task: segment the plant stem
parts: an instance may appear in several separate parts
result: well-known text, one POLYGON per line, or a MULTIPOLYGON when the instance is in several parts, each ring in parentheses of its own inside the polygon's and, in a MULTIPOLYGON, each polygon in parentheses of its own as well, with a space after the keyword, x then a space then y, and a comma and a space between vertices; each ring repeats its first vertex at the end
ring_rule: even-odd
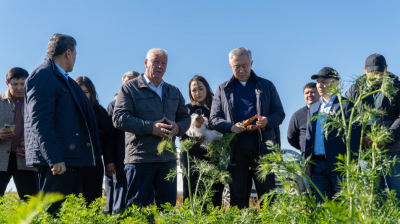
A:
POLYGON ((192 195, 191 191, 190 174, 191 174, 190 171, 190 162, 189 151, 186 152, 188 167, 186 175, 186 177, 188 181, 189 198, 193 213, 194 216, 195 213, 195 209, 192 195))

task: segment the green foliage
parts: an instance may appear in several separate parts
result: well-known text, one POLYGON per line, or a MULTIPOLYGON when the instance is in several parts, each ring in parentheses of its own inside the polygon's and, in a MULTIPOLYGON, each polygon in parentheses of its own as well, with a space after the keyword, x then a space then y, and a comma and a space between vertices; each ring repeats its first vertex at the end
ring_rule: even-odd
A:
POLYGON ((232 141, 235 137, 237 133, 225 133, 221 139, 219 140, 214 141, 208 145, 208 152, 206 156, 210 158, 210 163, 216 163, 219 170, 221 170, 226 171, 228 166, 231 165, 230 156, 231 150, 230 145, 232 141))

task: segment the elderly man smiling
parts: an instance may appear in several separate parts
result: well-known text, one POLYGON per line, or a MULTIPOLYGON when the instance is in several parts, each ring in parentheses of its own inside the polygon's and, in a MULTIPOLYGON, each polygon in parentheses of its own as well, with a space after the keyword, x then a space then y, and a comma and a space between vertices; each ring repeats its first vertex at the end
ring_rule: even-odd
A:
POLYGON ((127 206, 134 204, 143 206, 147 206, 153 203, 155 199, 157 205, 169 203, 174 207, 176 203, 177 187, 176 180, 168 182, 165 178, 171 169, 176 169, 176 157, 173 153, 168 152, 158 155, 157 147, 161 140, 168 138, 168 134, 173 137, 183 135, 190 126, 190 117, 187 110, 183 96, 177 87, 167 83, 162 79, 167 67, 168 55, 165 50, 155 48, 150 50, 147 54, 144 64, 146 68, 146 72, 135 79, 123 84, 117 97, 113 117, 114 126, 119 129, 126 132, 125 139, 125 170, 128 189, 126 199, 127 206))
POLYGON ((217 90, 214 96, 211 110, 210 121, 212 128, 222 133, 237 133, 237 142, 233 142, 231 146, 232 150, 232 163, 235 165, 230 167, 232 182, 230 186, 231 198, 230 206, 238 206, 238 208, 248 207, 249 203, 247 193, 251 186, 246 183, 249 176, 254 180, 258 196, 260 197, 275 187, 274 175, 268 175, 265 181, 261 182, 256 175, 256 169, 258 162, 260 156, 269 153, 265 142, 269 140, 279 143, 279 137, 275 131, 283 121, 285 114, 279 96, 275 87, 271 81, 257 76, 251 68, 253 63, 251 52, 248 48, 236 48, 229 53, 229 60, 230 66, 233 72, 231 79, 218 86, 217 90), (248 131, 242 127, 241 122, 252 117, 256 114, 260 116, 258 120, 251 123, 259 126, 262 128, 255 131, 248 131))

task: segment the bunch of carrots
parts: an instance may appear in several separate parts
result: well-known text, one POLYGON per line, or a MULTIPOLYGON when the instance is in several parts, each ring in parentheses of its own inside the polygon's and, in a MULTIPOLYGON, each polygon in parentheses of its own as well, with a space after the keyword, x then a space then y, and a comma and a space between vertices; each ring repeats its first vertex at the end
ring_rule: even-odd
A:
POLYGON ((247 131, 254 131, 262 127, 260 126, 262 125, 249 125, 256 119, 261 119, 261 116, 257 115, 254 116, 242 122, 241 123, 244 128, 246 128, 247 131))

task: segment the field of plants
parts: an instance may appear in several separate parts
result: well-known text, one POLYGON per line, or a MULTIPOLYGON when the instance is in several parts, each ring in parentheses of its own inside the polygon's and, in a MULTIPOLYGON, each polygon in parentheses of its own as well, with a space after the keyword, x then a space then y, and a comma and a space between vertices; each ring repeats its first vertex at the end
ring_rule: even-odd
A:
MULTIPOLYGON (((197 160, 193 161, 195 165, 183 171, 184 177, 189 178, 187 174, 193 171, 198 172, 200 177, 192 197, 174 207, 166 205, 161 208, 155 206, 143 207, 133 206, 117 215, 110 215, 104 211, 105 199, 99 199, 87 207, 84 199, 80 196, 67 196, 59 212, 53 217, 45 212, 46 207, 50 204, 62 199, 62 195, 52 194, 44 195, 40 194, 25 203, 10 194, 0 198, 0 223, 156 223, 316 223, 399 223, 400 217, 399 202, 396 198, 395 192, 387 188, 380 189, 382 173, 390 174, 394 164, 398 162, 397 158, 390 160, 383 145, 391 141, 391 131, 383 125, 373 124, 371 131, 366 131, 365 127, 372 118, 383 114, 385 112, 359 103, 369 95, 380 92, 391 99, 397 90, 391 77, 386 73, 381 80, 382 84, 380 89, 372 91, 363 84, 358 87, 359 95, 357 99, 348 99, 356 105, 351 111, 350 119, 345 119, 343 109, 337 114, 330 114, 324 126, 326 136, 334 129, 339 130, 345 140, 349 140, 354 126, 359 126, 362 134, 367 136, 373 143, 370 148, 364 148, 360 143, 360 149, 356 159, 352 159, 350 148, 347 144, 347 155, 340 155, 336 170, 342 173, 341 191, 337 193, 332 201, 325 198, 325 202, 321 204, 316 203, 315 197, 309 190, 305 192, 288 190, 294 187, 286 178, 288 174, 295 176, 301 179, 305 178, 315 187, 315 194, 322 194, 305 173, 305 167, 311 162, 309 158, 305 160, 297 161, 283 158, 283 153, 279 147, 270 142, 266 143, 273 152, 262 157, 258 168, 259 178, 263 179, 267 174, 274 173, 278 181, 282 182, 284 190, 276 190, 261 198, 262 205, 240 210, 235 207, 214 208, 210 202, 210 197, 213 193, 210 187, 216 183, 229 183, 230 178, 226 168, 229 164, 229 145, 235 134, 226 134, 221 139, 210 144, 208 148, 211 162, 197 160)), ((158 149, 161 154, 165 149, 174 153, 172 139, 161 142, 158 149)), ((197 142, 193 139, 189 139, 181 143, 181 150, 185 151, 190 148, 197 142)), ((339 100, 343 104, 341 95, 343 82, 337 87, 331 88, 331 92, 337 94, 339 100)), ((175 178, 177 172, 173 170, 166 178, 175 178)), ((365 75, 358 79, 356 83, 365 83, 365 75)), ((377 80, 368 80, 372 82, 377 80)))

